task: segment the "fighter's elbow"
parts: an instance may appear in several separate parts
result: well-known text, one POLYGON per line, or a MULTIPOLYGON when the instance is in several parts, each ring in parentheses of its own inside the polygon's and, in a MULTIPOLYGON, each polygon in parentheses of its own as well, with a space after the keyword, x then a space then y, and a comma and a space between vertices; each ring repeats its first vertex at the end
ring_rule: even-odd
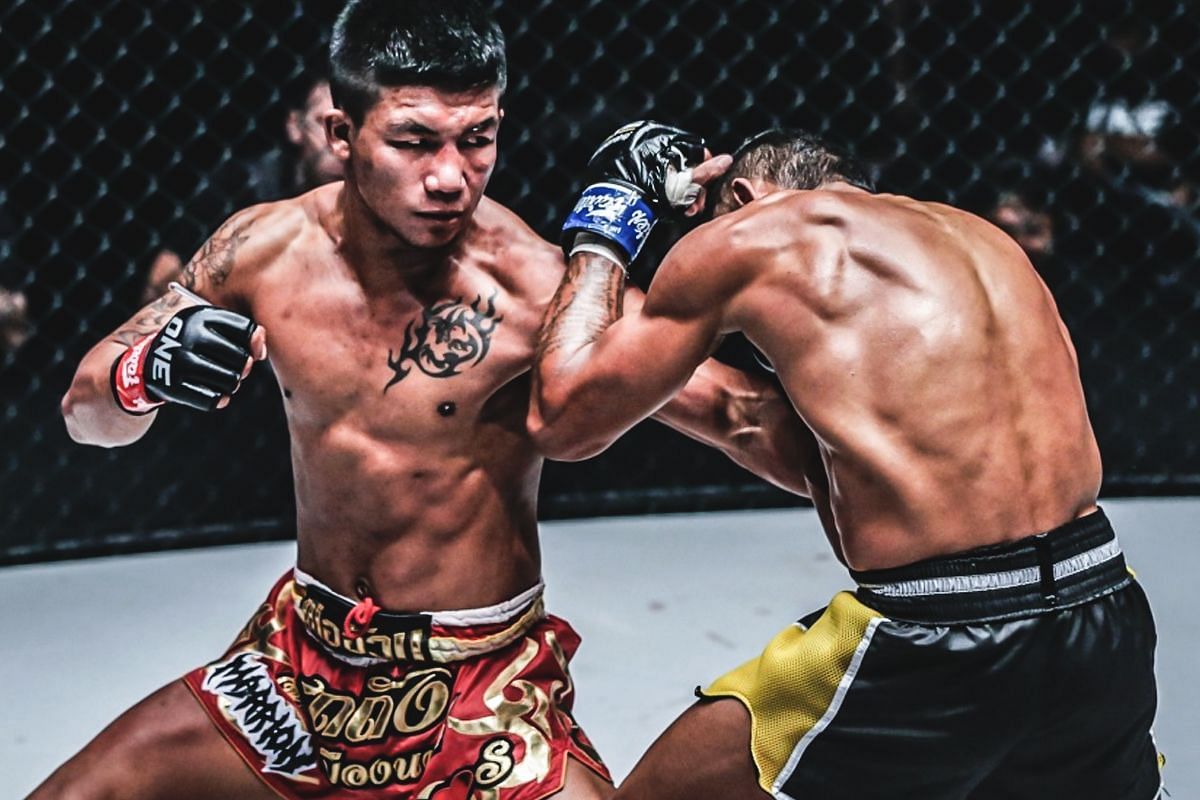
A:
POLYGON ((137 422, 126 424, 114 424, 106 422, 106 414, 124 414, 113 407, 99 410, 98 403, 111 405, 109 398, 97 398, 86 384, 77 379, 61 400, 60 409, 68 436, 78 444, 108 448, 120 447, 135 443, 144 433, 148 423, 137 422))
POLYGON ((60 405, 62 415, 68 436, 76 443, 86 445, 108 447, 115 446, 115 443, 109 442, 98 436, 94 430, 86 422, 86 412, 83 406, 69 391, 63 398, 60 405))
POLYGON ((565 440, 551 440, 547 439, 538 444, 539 450, 545 458, 556 461, 567 462, 576 462, 586 460, 600 454, 606 449, 607 443, 582 442, 565 440))
POLYGON ((60 411, 64 421, 68 435, 75 442, 81 444, 97 444, 85 421, 87 414, 90 390, 89 383, 77 375, 60 401, 60 411))
POLYGON ((87 444, 85 432, 80 425, 76 401, 70 390, 61 398, 60 411, 63 418, 68 435, 75 443, 87 444))
POLYGON ((568 413, 567 399, 550 397, 540 392, 532 404, 526 422, 528 432, 539 452, 546 458, 558 461, 581 461, 599 454, 611 444, 611 440, 598 436, 598 432, 587 425, 587 418, 576 414, 568 413))

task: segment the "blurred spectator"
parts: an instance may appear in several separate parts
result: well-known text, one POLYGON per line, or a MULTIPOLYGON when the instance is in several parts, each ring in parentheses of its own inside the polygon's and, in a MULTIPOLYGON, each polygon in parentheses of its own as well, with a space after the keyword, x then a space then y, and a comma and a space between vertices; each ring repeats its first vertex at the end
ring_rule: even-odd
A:
POLYGON ((189 206, 186 216, 164 234, 166 245, 153 260, 143 292, 142 302, 149 302, 166 291, 169 282, 178 279, 185 261, 224 218, 239 208, 293 196, 342 177, 341 163, 328 148, 324 128, 324 118, 333 107, 327 77, 319 74, 306 74, 292 83, 284 93, 286 113, 282 127, 287 142, 253 159, 233 161, 220 172, 189 206))
POLYGON ((0 352, 15 352, 27 339, 30 332, 29 328, 27 304, 24 294, 19 291, 8 290, 0 288, 0 352))
POLYGON ((1077 155, 1088 170, 1108 181, 1140 195, 1149 203, 1166 206, 1186 205, 1188 195, 1173 153, 1172 140, 1178 136, 1181 125, 1181 115, 1176 98, 1171 97, 1170 84, 1166 79, 1174 64, 1173 55, 1156 46, 1158 40, 1154 26, 1145 19, 1131 14, 1127 17, 1117 16, 1105 29, 1105 38, 1092 61, 1089 72, 1098 81, 1098 90, 1087 108, 1083 131, 1078 142, 1077 155))
POLYGON ((244 206, 294 196, 342 177, 342 164, 329 149, 325 133, 324 118, 333 108, 329 84, 325 77, 311 77, 298 85, 301 92, 286 97, 288 110, 284 122, 284 130, 289 146, 273 149, 257 159, 244 163, 244 180, 240 185, 247 189, 239 205, 244 206))
POLYGON ((1022 248, 1058 301, 1063 315, 1069 318, 1092 311, 1093 300, 1068 291, 1078 276, 1076 263, 1065 257, 1060 246, 1061 216, 1050 195, 1056 182, 1050 171, 1034 161, 1004 160, 988 173, 985 183, 989 193, 976 200, 983 216, 1010 235, 1022 248))
POLYGON ((1035 162, 1016 159, 1005 159, 988 170, 978 190, 984 193, 969 200, 971 207, 982 209, 980 213, 1011 236, 1023 249, 1036 266, 1055 252, 1056 224, 1049 193, 1053 180, 1048 170, 1035 162))
POLYGON ((1053 252, 1054 234, 1052 218, 1046 210, 1039 206, 1035 207, 1027 195, 1017 191, 1006 191, 1000 194, 988 215, 992 222, 1009 234, 1020 245, 1035 264, 1053 252))
POLYGON ((15 237, 17 230, 13 221, 4 210, 0 207, 0 357, 17 351, 31 335, 27 300, 22 290, 27 277, 13 259, 11 243, 15 237))
POLYGON ((1062 206, 1068 213, 1062 234, 1063 244, 1079 262, 1093 266, 1096 280, 1128 289, 1143 290, 1176 278, 1178 271, 1193 263, 1200 240, 1200 227, 1195 214, 1195 190, 1185 176, 1184 161, 1190 156, 1193 144, 1183 114, 1195 99, 1189 84, 1180 82, 1177 55, 1162 44, 1168 18, 1126 1, 1098 5, 1097 19, 1102 31, 1102 43, 1085 57, 1083 70, 1093 88, 1074 140, 1065 151, 1062 206))

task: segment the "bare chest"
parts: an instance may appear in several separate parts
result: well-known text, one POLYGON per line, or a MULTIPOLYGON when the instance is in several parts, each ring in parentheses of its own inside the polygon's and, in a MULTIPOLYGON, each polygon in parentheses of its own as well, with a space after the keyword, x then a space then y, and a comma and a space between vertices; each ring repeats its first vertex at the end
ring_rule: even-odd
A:
POLYGON ((530 369, 541 312, 487 280, 477 280, 423 303, 410 296, 371 302, 352 292, 309 287, 274 293, 256 304, 256 318, 266 327, 269 354, 293 427, 322 429, 342 425, 376 439, 418 442, 445 434, 446 430, 472 431, 474 424, 490 414, 523 419, 527 394, 520 400, 512 398, 525 383, 518 379, 530 369))

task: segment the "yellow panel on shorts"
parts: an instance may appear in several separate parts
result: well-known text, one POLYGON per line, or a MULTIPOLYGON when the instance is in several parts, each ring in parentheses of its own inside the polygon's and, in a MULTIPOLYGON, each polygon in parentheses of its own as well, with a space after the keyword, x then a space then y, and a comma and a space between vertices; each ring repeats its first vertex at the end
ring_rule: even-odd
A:
POLYGON ((851 592, 840 592, 833 599, 826 610, 808 630, 794 624, 777 634, 759 656, 719 678, 701 692, 704 697, 734 697, 748 708, 752 719, 751 751, 759 773, 759 784, 768 793, 798 743, 826 712, 872 619, 882 616, 864 605, 851 592))

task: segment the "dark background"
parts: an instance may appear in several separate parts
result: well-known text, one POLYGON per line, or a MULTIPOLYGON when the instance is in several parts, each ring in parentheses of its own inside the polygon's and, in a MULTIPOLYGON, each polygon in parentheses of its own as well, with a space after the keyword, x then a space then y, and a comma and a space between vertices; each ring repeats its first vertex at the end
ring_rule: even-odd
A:
MULTIPOLYGON (((805 126, 851 147, 873 166, 881 189, 958 204, 989 216, 1015 196, 1053 231, 1053 247, 1030 253, 1056 297, 1077 345, 1089 406, 1105 458, 1105 494, 1200 492, 1197 420, 1200 391, 1200 276, 1197 268, 1200 62, 1200 23, 1187 2, 1158 2, 1017 3, 997 0, 791 2, 674 0, 529 0, 495 4, 508 40, 510 78, 499 165, 489 191, 552 239, 591 150, 609 130, 630 119, 652 117, 705 132, 715 150, 730 150, 746 135, 771 125, 805 126), (1129 157, 1131 141, 1151 156, 1129 157)), ((265 370, 255 375, 233 412, 204 416, 177 409, 163 414, 146 440, 115 452, 76 446, 66 436, 57 406, 80 356, 136 309, 151 259, 170 237, 194 230, 194 248, 217 223, 208 206, 221 165, 277 146, 287 88, 325 58, 323 41, 340 4, 8 0, 0 5, 0 288, 26 299, 26 341, 0 351, 0 563, 291 535, 291 472, 277 389, 265 370)), ((776 505, 798 502, 663 427, 647 422, 593 462, 547 466, 540 503, 544 517, 776 505)), ((722 356, 740 363, 746 351, 731 344, 722 356)))

